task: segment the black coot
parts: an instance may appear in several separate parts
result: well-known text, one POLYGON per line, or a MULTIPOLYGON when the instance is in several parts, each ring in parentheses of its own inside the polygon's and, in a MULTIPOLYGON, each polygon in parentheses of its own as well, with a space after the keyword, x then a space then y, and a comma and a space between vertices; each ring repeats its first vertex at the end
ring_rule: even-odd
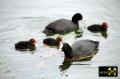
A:
POLYGON ((101 25, 97 24, 95 24, 88 26, 88 28, 87 29, 92 32, 97 33, 95 32, 100 32, 107 31, 108 25, 106 22, 102 23, 101 25))
POLYGON ((43 40, 43 44, 47 45, 48 46, 54 46, 59 47, 60 46, 60 42, 62 42, 62 37, 60 36, 59 35, 56 39, 52 38, 47 38, 43 40))
POLYGON ((35 46, 36 40, 35 39, 31 39, 28 41, 21 41, 15 44, 15 49, 17 50, 24 51, 28 50, 32 51, 35 50, 36 47, 35 46))
POLYGON ((62 51, 64 52, 66 58, 71 58, 69 59, 75 58, 76 60, 80 60, 84 59, 91 58, 95 55, 98 48, 99 42, 98 41, 86 40, 80 40, 76 41, 76 42, 71 45, 73 46, 71 46, 67 43, 63 43, 62 51))
POLYGON ((44 31, 42 32, 45 33, 47 35, 53 35, 58 33, 59 34, 64 34, 68 33, 72 31, 74 31, 79 28, 79 24, 78 21, 83 19, 83 18, 82 14, 78 13, 77 12, 74 16, 73 14, 72 20, 63 19, 57 20, 51 23, 46 26, 44 31))

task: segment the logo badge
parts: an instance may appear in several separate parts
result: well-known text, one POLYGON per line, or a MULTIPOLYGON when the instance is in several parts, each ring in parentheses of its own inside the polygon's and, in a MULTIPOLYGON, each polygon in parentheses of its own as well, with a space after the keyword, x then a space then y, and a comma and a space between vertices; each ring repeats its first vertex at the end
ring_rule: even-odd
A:
POLYGON ((99 77, 118 77, 118 67, 116 66, 100 66, 99 69, 99 77))

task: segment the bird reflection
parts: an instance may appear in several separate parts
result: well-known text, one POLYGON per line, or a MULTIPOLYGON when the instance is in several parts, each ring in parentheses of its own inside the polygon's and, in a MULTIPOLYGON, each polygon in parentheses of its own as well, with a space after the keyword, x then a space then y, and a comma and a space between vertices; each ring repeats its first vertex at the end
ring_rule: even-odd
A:
POLYGON ((83 36, 83 30, 82 32, 81 28, 79 28, 75 30, 75 38, 79 38, 83 36))
POLYGON ((107 35, 107 31, 102 31, 104 32, 101 32, 102 37, 107 38, 108 34, 107 35))
POLYGON ((78 56, 80 55, 76 56, 68 57, 67 56, 65 57, 63 62, 62 65, 59 66, 59 68, 61 72, 67 70, 69 68, 70 68, 71 65, 89 65, 87 64, 73 64, 73 62, 79 62, 86 61, 90 61, 94 56, 95 55, 98 53, 99 49, 97 49, 93 52, 90 53, 92 54, 86 55, 82 55, 78 56))
POLYGON ((62 65, 59 66, 60 71, 64 71, 68 69, 71 65, 72 61, 70 61, 66 59, 65 58, 62 64, 62 65))
POLYGON ((70 68, 71 66, 72 65, 88 65, 90 64, 71 64, 74 62, 80 61, 78 62, 83 61, 90 61, 92 57, 87 58, 78 60, 75 59, 77 58, 68 59, 70 58, 64 58, 64 60, 62 64, 62 65, 59 66, 59 68, 61 72, 66 70, 70 68))
POLYGON ((28 53, 33 54, 35 53, 35 49, 34 51, 27 51, 21 50, 20 52, 24 53, 28 53))

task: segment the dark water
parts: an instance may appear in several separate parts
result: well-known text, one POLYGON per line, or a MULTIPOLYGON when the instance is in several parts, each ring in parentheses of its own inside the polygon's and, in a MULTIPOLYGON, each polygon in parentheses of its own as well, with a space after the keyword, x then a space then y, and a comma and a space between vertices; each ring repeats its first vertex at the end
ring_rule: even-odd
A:
MULTIPOLYGON (((84 79, 82 78, 88 79, 86 78, 93 79, 110 79, 108 78, 102 78, 98 76, 98 66, 115 66, 113 65, 120 67, 120 61, 119 63, 120 57, 120 24, 120 9, 119 11, 120 5, 120 1, 118 0, 64 0, 54 0, 50 1, 46 0, 1 0, 0 3, 0 79, 84 79), (53 48, 48 48, 43 46, 42 41, 46 37, 42 32, 45 26, 49 23, 57 19, 63 18, 70 19, 71 19, 72 15, 77 12, 79 12, 83 14, 85 22, 80 22, 80 27, 81 27, 83 31, 83 35, 81 38, 75 39, 75 35, 73 32, 64 36, 63 37, 64 42, 68 42, 70 44, 79 39, 89 39, 97 41, 101 42, 100 43, 99 50, 97 54, 89 61, 73 62, 69 62, 65 60, 64 61, 64 56, 63 52, 59 52, 57 49, 53 48), (31 38, 35 38, 37 41, 37 48, 35 51, 29 52, 24 52, 16 51, 14 48, 14 44, 19 41, 23 40, 27 40, 31 38), (86 30, 86 26, 93 24, 100 24, 103 22, 107 22, 109 26, 107 33, 103 33, 101 34, 99 33, 95 34, 90 32, 86 30)), ((109 78, 112 79, 119 79, 120 75, 120 71, 119 73, 119 77, 113 78, 115 77, 109 78)), ((52 37, 56 37, 58 35, 56 35, 52 37)))

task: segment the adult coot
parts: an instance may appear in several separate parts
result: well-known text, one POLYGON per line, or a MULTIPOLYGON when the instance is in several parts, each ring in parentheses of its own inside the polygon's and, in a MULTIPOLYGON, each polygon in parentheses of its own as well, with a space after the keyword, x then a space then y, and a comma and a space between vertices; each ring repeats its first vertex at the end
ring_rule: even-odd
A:
POLYGON ((63 19, 57 20, 51 23, 46 26, 44 31, 42 32, 45 33, 47 35, 53 35, 58 33, 59 34, 64 34, 75 30, 79 28, 79 24, 78 21, 83 19, 83 18, 82 14, 78 13, 77 12, 74 16, 73 14, 72 20, 63 19))
POLYGON ((59 48, 60 44, 61 41, 62 43, 62 37, 60 36, 59 35, 56 39, 52 38, 47 38, 43 40, 43 44, 47 45, 48 46, 54 46, 59 48))
POLYGON ((15 44, 15 49, 18 50, 22 51, 31 50, 29 51, 35 50, 36 47, 35 46, 36 40, 35 39, 31 39, 28 41, 21 41, 15 44))
POLYGON ((92 32, 97 33, 95 32, 100 32, 107 31, 108 25, 106 22, 104 22, 100 25, 99 24, 95 24, 88 26, 88 28, 87 29, 92 32))
POLYGON ((99 43, 98 41, 86 40, 79 40, 77 41, 76 42, 71 45, 73 46, 71 46, 67 43, 63 43, 62 51, 64 52, 66 58, 71 58, 69 59, 75 58, 76 60, 80 60, 90 58, 94 57, 92 56, 96 54, 95 50, 96 51, 97 51, 99 43))

